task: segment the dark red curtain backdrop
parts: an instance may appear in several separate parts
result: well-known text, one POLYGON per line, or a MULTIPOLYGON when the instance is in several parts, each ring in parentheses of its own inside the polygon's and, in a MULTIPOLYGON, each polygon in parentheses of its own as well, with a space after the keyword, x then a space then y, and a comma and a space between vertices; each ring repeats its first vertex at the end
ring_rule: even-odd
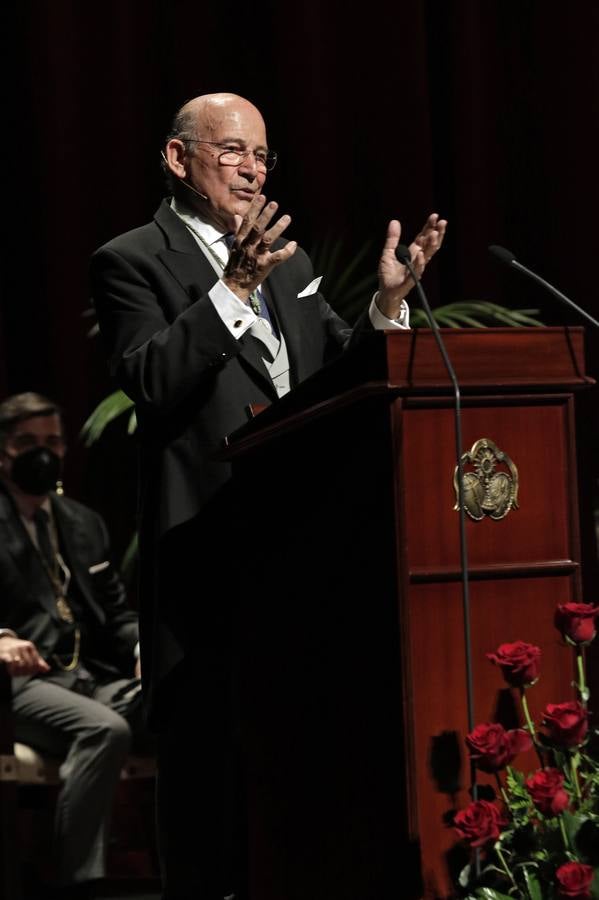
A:
MULTIPOLYGON (((447 244, 425 280, 433 303, 484 297, 517 306, 540 306, 546 323, 576 322, 576 317, 491 262, 485 249, 490 242, 503 244, 599 317, 596 283, 599 183, 596 173, 599 97, 599 5, 592 0, 560 5, 520 0, 446 0, 382 2, 222 3, 185 0, 23 1, 4 11, 4 36, 13 56, 5 71, 6 173, 2 279, 0 394, 36 388, 63 402, 73 447, 70 459, 70 493, 94 499, 93 455, 81 450, 76 434, 85 416, 109 388, 99 344, 85 335, 90 322, 81 316, 88 303, 87 269, 90 252, 115 234, 146 222, 163 196, 158 153, 173 110, 192 95, 227 89, 249 96, 262 110, 281 161, 269 181, 267 193, 295 218, 290 233, 307 247, 327 233, 344 235, 350 247, 372 238, 380 245, 388 217, 399 216, 409 237, 432 209, 450 219, 447 244)), ((597 337, 589 336, 589 363, 597 376, 597 337)))

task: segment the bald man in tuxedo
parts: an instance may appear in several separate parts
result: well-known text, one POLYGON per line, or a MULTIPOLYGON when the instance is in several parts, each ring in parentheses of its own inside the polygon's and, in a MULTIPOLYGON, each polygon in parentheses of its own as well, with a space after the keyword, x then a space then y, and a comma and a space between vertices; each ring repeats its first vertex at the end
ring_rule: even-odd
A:
MULTIPOLYGON (((238 834, 238 798, 230 797, 232 762, 235 652, 231 642, 233 599, 244 589, 234 580, 232 559, 240 569, 252 558, 246 535, 237 533, 234 500, 230 501, 230 466, 217 457, 223 438, 246 422, 248 404, 271 404, 373 328, 409 328, 408 294, 414 283, 394 254, 402 233, 399 221, 390 221, 379 265, 379 289, 352 330, 331 308, 321 293, 309 259, 295 241, 284 238, 291 221, 262 191, 277 158, 268 145, 265 123, 257 107, 233 93, 195 97, 178 111, 162 154, 171 196, 161 204, 152 222, 116 238, 95 252, 92 263, 93 294, 112 372, 136 405, 141 449, 141 639, 144 685, 150 719, 159 734, 159 818, 165 899, 244 897, 246 891, 238 834), (204 776, 192 806, 199 816, 193 833, 182 822, 180 800, 187 787, 178 777, 177 751, 188 736, 191 709, 198 709, 207 737, 202 748, 204 776)), ((432 213, 409 249, 418 277, 442 243, 447 223, 432 213)))

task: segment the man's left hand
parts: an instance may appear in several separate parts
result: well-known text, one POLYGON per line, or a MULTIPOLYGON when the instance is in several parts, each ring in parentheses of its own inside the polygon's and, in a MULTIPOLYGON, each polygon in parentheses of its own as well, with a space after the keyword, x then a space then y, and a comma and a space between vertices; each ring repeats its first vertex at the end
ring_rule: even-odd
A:
MULTIPOLYGON (((389 224, 384 248, 380 259, 378 271, 379 283, 379 293, 376 299, 377 308, 389 319, 398 319, 401 313, 402 302, 415 284, 407 268, 398 261, 395 255, 395 251, 400 241, 401 225, 398 220, 392 220, 389 224)), ((443 241, 448 221, 439 218, 439 214, 433 213, 428 218, 424 226, 409 247, 413 267, 419 280, 427 264, 440 247, 443 241)))

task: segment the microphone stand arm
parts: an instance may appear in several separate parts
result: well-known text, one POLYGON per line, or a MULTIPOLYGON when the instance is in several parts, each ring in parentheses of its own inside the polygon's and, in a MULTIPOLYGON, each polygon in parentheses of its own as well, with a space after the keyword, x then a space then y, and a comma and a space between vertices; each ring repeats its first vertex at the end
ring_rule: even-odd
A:
POLYGON ((510 264, 518 270, 539 284, 564 303, 578 312, 584 318, 595 327, 599 329, 599 321, 592 316, 564 294, 540 276, 520 263, 514 258, 510 264))
MULTIPOLYGON (((464 477, 462 453, 461 402, 460 390, 454 368, 450 360, 437 323, 433 315, 425 293, 415 272, 411 260, 411 256, 408 249, 400 246, 396 252, 398 260, 407 267, 414 281, 417 292, 453 387, 455 399, 455 448, 457 463, 457 472, 460 542, 460 562, 462 577, 462 601, 464 632, 468 728, 469 733, 474 729, 474 700, 472 654, 471 613, 466 525, 464 502, 464 477)), ((470 767, 470 777, 473 801, 478 799, 475 765, 471 762, 470 767)), ((475 857, 476 873, 480 874, 480 852, 478 848, 475 857)))

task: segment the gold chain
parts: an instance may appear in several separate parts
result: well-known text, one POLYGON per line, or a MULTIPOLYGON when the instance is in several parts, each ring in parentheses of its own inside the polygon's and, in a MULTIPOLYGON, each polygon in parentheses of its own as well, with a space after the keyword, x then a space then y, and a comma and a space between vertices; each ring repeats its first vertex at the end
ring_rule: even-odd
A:
MULTIPOLYGON (((59 572, 60 568, 58 561, 58 538, 54 521, 52 515, 48 515, 49 534, 53 552, 53 567, 50 566, 40 548, 38 550, 41 561, 52 585, 55 596, 55 601, 58 614, 61 621, 70 624, 74 623, 74 616, 70 605, 64 594, 59 572)), ((52 659, 62 671, 69 672, 78 667, 80 656, 81 634, 79 626, 75 625, 73 654, 69 663, 65 666, 57 654, 52 654, 52 659)))
POLYGON ((80 653, 81 633, 79 627, 75 626, 74 643, 74 648, 71 660, 68 664, 64 665, 57 654, 53 654, 52 658, 57 665, 62 671, 69 672, 77 668, 79 663, 80 653))

